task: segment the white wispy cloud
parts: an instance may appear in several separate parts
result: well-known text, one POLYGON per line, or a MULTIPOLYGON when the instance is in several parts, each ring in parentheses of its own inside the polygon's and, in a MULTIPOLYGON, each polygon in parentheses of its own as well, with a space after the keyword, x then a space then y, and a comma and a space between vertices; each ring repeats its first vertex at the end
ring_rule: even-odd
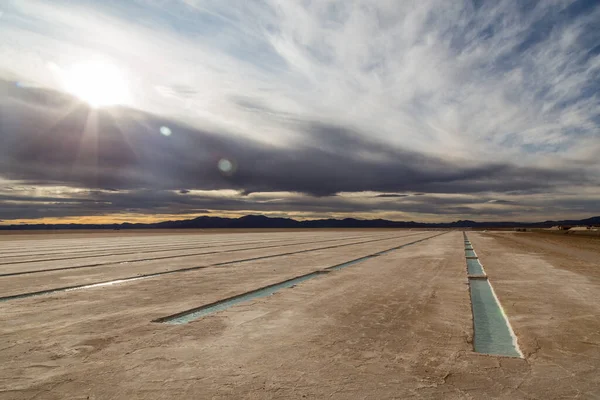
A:
MULTIPOLYGON (((600 10, 557 25, 523 51, 518 49, 549 15, 569 6, 565 1, 546 1, 525 13, 513 2, 493 2, 476 11, 470 1, 449 3, 437 0, 413 2, 375 1, 325 1, 301 3, 275 0, 242 2, 188 1, 185 5, 177 2, 144 2, 147 12, 139 18, 124 3, 101 9, 88 2, 75 7, 57 2, 28 1, 11 3, 19 18, 7 32, 17 39, 6 51, 30 53, 16 59, 20 68, 43 49, 46 60, 63 66, 96 53, 107 54, 127 68, 140 106, 195 121, 220 123, 241 134, 272 138, 295 129, 293 122, 277 115, 344 124, 391 143, 422 151, 473 157, 518 159, 524 151, 532 158, 562 149, 577 148, 577 140, 598 136, 598 97, 582 95, 600 72, 600 57, 588 55, 589 44, 580 40, 600 17, 600 10), (241 109, 234 100, 241 97, 263 109, 241 109), (26 20, 40 24, 33 32, 26 20), (185 96, 170 88, 187 88, 185 96)), ((44 79, 43 63, 36 74, 26 71, 34 79, 44 79)))
POLYGON ((133 106, 184 121, 202 129, 214 128, 285 147, 306 140, 307 124, 322 123, 341 126, 388 145, 476 165, 487 161, 559 169, 571 165, 582 166, 589 175, 600 175, 600 96, 600 55, 598 50, 600 7, 591 7, 584 12, 572 12, 570 0, 545 0, 527 9, 522 2, 506 1, 485 2, 433 0, 412 1, 372 0, 328 0, 300 2, 281 0, 191 0, 116 2, 8 0, 0 6, 0 70, 54 88, 63 89, 48 65, 65 68, 86 58, 105 56, 125 71, 131 86, 133 106))

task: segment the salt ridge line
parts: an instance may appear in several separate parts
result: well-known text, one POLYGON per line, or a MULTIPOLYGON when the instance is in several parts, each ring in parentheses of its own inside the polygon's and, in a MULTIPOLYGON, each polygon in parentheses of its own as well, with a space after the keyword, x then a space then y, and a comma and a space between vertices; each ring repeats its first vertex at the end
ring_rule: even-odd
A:
POLYGON ((13 245, 9 247, 5 245, 5 241, 0 248, 0 249, 8 254, 12 254, 22 252, 24 248, 29 247, 32 243, 36 243, 36 250, 47 251, 57 250, 59 251, 68 250, 84 242, 87 248, 110 249, 122 247, 134 247, 141 244, 148 245, 153 245, 160 244, 166 237, 174 243, 207 242, 206 239, 209 239, 209 235, 196 235, 190 234, 188 238, 183 238, 171 237, 165 235, 148 240, 143 236, 136 240, 126 239, 118 241, 113 238, 97 238, 96 240, 90 239, 84 240, 83 238, 73 239, 55 244, 44 243, 38 243, 45 241, 42 239, 36 240, 32 239, 28 241, 13 245))
POLYGON ((222 241, 197 241, 193 240, 181 241, 177 241, 161 240, 163 241, 151 242, 139 241, 134 244, 130 243, 123 245, 97 246, 91 245, 87 241, 83 247, 78 245, 82 243, 75 243, 69 247, 61 248, 56 248, 40 249, 37 245, 34 253, 22 250, 9 253, 0 248, 4 258, 13 258, 33 256, 50 256, 63 255, 67 250, 70 254, 93 253, 116 251, 130 251, 138 249, 152 248, 169 245, 174 246, 209 245, 219 243, 240 243, 240 240, 222 241), (71 250, 75 245, 79 250, 71 250))
MULTIPOLYGON (((154 253, 163 251, 196 249, 201 248, 209 248, 221 246, 226 246, 241 245, 257 243, 265 243, 264 239, 263 241, 241 242, 223 242, 219 243, 215 242, 207 243, 180 243, 172 244, 172 246, 186 246, 184 247, 163 247, 156 249, 157 245, 146 245, 138 247, 130 246, 119 248, 120 247, 95 250, 88 249, 77 251, 69 251, 68 254, 74 256, 67 256, 51 258, 22 260, 20 259, 12 261, 1 262, 0 265, 6 265, 28 263, 34 262, 53 261, 65 260, 83 258, 133 254, 141 252, 148 253, 154 253), (121 252, 114 252, 114 251, 125 250, 121 252)), ((41 256, 52 256, 63 255, 66 253, 64 252, 58 252, 34 254, 23 254, 11 256, 4 256, 3 259, 12 258, 19 258, 41 256)), ((268 243, 281 242, 289 239, 276 240, 268 241, 268 243)))
MULTIPOLYGON (((58 252, 35 254, 21 254, 17 256, 3 256, 4 260, 11 258, 19 258, 15 260, 9 260, 5 262, 0 262, 0 265, 9 265, 40 262, 67 260, 75 259, 121 255, 127 255, 139 253, 153 253, 180 250, 189 250, 201 248, 211 248, 221 246, 228 246, 243 245, 257 243, 263 243, 266 241, 255 241, 253 242, 236 242, 205 245, 201 243, 195 244, 188 243, 183 247, 162 247, 159 249, 155 246, 130 247, 110 249, 104 249, 96 251, 92 250, 71 251, 67 253, 71 256, 65 256, 65 252, 58 252), (48 256, 54 256, 54 258, 32 258, 37 256, 39 257, 48 256), (22 259, 26 257, 30 257, 30 259, 22 259), (120 252, 117 250, 127 250, 120 252)), ((269 241, 267 243, 282 242, 286 239, 269 241)))
MULTIPOLYGON (((105 240, 92 241, 79 239, 80 240, 73 239, 72 243, 66 246, 52 246, 46 247, 40 246, 37 240, 28 241, 14 247, 6 247, 0 241, 0 253, 6 257, 15 257, 31 255, 32 254, 23 250, 33 243, 37 243, 35 251, 37 255, 54 254, 61 254, 63 251, 72 249, 75 246, 79 246, 83 241, 85 244, 77 253, 85 252, 133 249, 140 247, 150 247, 164 244, 167 237, 170 244, 175 245, 209 244, 218 243, 234 243, 241 242, 239 238, 225 241, 213 238, 208 235, 199 235, 189 234, 185 241, 183 238, 172 238, 167 235, 161 236, 152 241, 142 239, 117 242, 113 243, 109 243, 105 240), (210 241, 205 239, 210 237, 210 241)), ((292 236, 290 235, 272 235, 252 238, 252 240, 270 240, 284 236, 292 236)), ((307 239, 303 236, 314 237, 315 235, 304 234, 295 236, 298 240, 307 239)), ((328 235, 319 235, 324 238, 331 237, 334 235, 330 234, 328 235)), ((240 239, 244 241, 244 238, 240 239)))
MULTIPOLYGON (((270 256, 258 256, 260 257, 256 257, 247 259, 239 262, 243 262, 259 260, 267 258, 270 258, 270 256)), ((385 240, 392 240, 409 237, 417 235, 415 234, 411 235, 406 235, 392 238, 388 239, 382 239, 385 240)), ((224 262, 222 263, 217 263, 213 266, 217 266, 230 264, 230 262, 224 262)), ((304 251, 299 251, 301 252, 296 252, 284 253, 281 255, 284 255, 301 253, 304 251)), ((337 247, 339 246, 334 246, 330 248, 337 247)))
MULTIPOLYGON (((216 254, 261 249, 291 246, 336 241, 356 239, 361 236, 348 238, 322 240, 285 244, 280 244, 256 247, 239 249, 228 249, 221 251, 213 251, 187 254, 171 256, 164 256, 139 259, 100 262, 92 264, 87 264, 68 267, 50 268, 35 270, 15 272, 5 273, 0 274, 0 278, 5 277, 24 275, 39 273, 70 270, 90 268, 111 265, 115 265, 135 263, 168 259, 190 257, 195 256, 216 254)), ((400 236, 403 237, 407 237, 412 235, 400 236)))
MULTIPOLYGON (((76 285, 20 294, 0 297, 0 302, 13 300, 43 295, 61 292, 65 292, 75 290, 79 290, 103 286, 123 283, 152 278, 165 275, 217 267, 228 264, 232 264, 256 260, 256 258, 250 258, 248 259, 234 260, 226 263, 206 265, 160 272, 144 275, 140 275, 133 277, 128 277, 112 280, 97 282, 89 284, 76 285)), ((409 236, 384 239, 379 239, 353 243, 329 246, 317 248, 277 254, 263 257, 260 259, 269 258, 274 258, 289 255, 329 249, 355 245, 379 241, 401 239, 409 236)))
MULTIPOLYGON (((182 258, 203 255, 217 254, 221 253, 245 251, 250 250, 292 246, 299 245, 357 239, 365 236, 353 236, 349 237, 322 240, 314 240, 301 242, 281 243, 257 247, 227 249, 220 251, 207 251, 175 255, 161 256, 145 258, 137 258, 125 260, 113 261, 108 260, 104 262, 100 262, 89 264, 85 264, 66 267, 51 268, 39 269, 15 272, 9 272, 0 274, 0 278, 3 277, 14 276, 38 273, 88 268, 92 268, 101 266, 125 264, 177 258, 182 258)), ((380 238, 385 235, 379 235, 374 238, 380 238)))
MULTIPOLYGON (((97 254, 91 254, 62 257, 41 259, 8 261, 6 262, 0 262, 0 266, 5 265, 11 265, 40 262, 68 260, 86 258, 109 256, 134 254, 142 252, 145 253, 151 253, 172 251, 200 249, 240 245, 244 245, 258 243, 265 243, 264 239, 263 241, 239 242, 210 242, 209 245, 203 245, 203 243, 198 243, 190 248, 191 243, 187 243, 186 247, 168 248, 164 248, 152 250, 144 250, 155 248, 156 247, 142 247, 138 248, 134 251, 128 250, 129 251, 119 253, 97 254)), ((288 241, 289 238, 285 239, 269 240, 266 243, 278 243, 288 241)), ((71 252, 68 254, 86 252, 93 252, 93 250, 84 250, 86 251, 71 252)), ((99 252, 107 252, 112 249, 104 249, 99 252)), ((338 239, 323 239, 320 241, 335 240, 340 240, 338 239)), ((360 237, 360 236, 346 238, 349 239, 360 237)))
POLYGON ((159 318, 152 321, 155 322, 179 325, 187 323, 207 315, 227 309, 240 303, 271 295, 283 289, 291 287, 313 278, 324 276, 333 271, 357 264, 372 258, 427 240, 440 236, 449 232, 444 232, 440 234, 421 239, 355 259, 328 267, 263 287, 211 303, 164 317, 159 318))
POLYGON ((83 239, 93 243, 105 243, 107 244, 125 242, 135 242, 142 240, 149 242, 158 241, 162 238, 167 237, 178 240, 187 240, 191 238, 202 238, 209 239, 222 237, 226 237, 230 239, 251 235, 262 237, 295 232, 303 235, 307 235, 316 231, 323 234, 334 233, 334 231, 323 229, 284 230, 275 232, 267 230, 256 231, 252 232, 232 232, 225 229, 190 229, 186 228, 177 233, 173 233, 171 229, 159 229, 152 231, 141 232, 134 230, 123 230, 116 232, 111 230, 110 233, 101 230, 83 231, 70 230, 66 234, 53 237, 46 236, 54 231, 47 231, 49 230, 29 231, 33 233, 19 235, 18 233, 9 231, 4 231, 5 234, 14 238, 12 239, 4 240, 0 242, 7 247, 17 247, 29 243, 33 240, 40 243, 43 246, 53 248, 61 244, 70 245, 83 239), (14 236, 24 236, 17 239, 14 236))
MULTIPOLYGON (((191 238, 187 240, 169 240, 167 236, 162 236, 163 240, 157 240, 152 242, 141 240, 118 244, 109 244, 101 242, 95 244, 88 241, 78 241, 66 247, 54 247, 42 248, 36 245, 34 254, 24 250, 33 243, 37 243, 33 241, 19 247, 18 250, 14 249, 10 251, 0 245, 0 252, 5 258, 8 257, 14 258, 34 255, 43 256, 49 256, 59 254, 63 254, 66 250, 70 253, 99 252, 119 250, 131 250, 139 248, 147 248, 159 246, 163 246, 167 243, 175 246, 206 245, 224 243, 238 243, 250 240, 259 241, 270 240, 289 240, 292 238, 280 238, 283 235, 259 238, 240 238, 233 240, 195 240, 191 238), (76 246, 77 250, 71 251, 76 246)), ((306 235, 296 237, 297 240, 307 239, 312 236, 306 235)), ((324 238, 332 237, 332 235, 321 236, 324 238)))
POLYGON ((156 231, 156 234, 148 235, 141 233, 134 233, 121 235, 115 234, 94 235, 94 233, 74 234, 73 238, 68 234, 52 239, 47 238, 48 233, 43 233, 39 239, 35 238, 41 235, 30 234, 26 239, 4 240, 0 241, 0 247, 9 250, 17 250, 34 242, 40 245, 37 247, 48 249, 61 248, 67 248, 82 241, 95 245, 105 245, 136 244, 141 242, 150 243, 160 242, 166 237, 174 241, 205 240, 242 240, 248 236, 255 236, 259 238, 271 237, 285 235, 291 236, 292 232, 296 236, 332 235, 340 232, 331 231, 324 229, 318 229, 296 230, 272 232, 267 231, 261 232, 216 232, 196 231, 192 229, 184 234, 177 234, 169 233, 169 230, 156 231))
MULTIPOLYGON (((76 285, 33 292, 26 293, 15 295, 0 297, 0 302, 5 301, 60 292, 91 288, 116 284, 151 278, 174 273, 191 271, 214 267, 218 267, 230 264, 253 261, 257 258, 248 258, 223 263, 192 267, 168 271, 164 271, 145 275, 138 275, 134 277, 128 277, 112 280, 98 282, 90 284, 76 285)), ((276 254, 260 258, 271 258, 294 254, 321 250, 355 245, 379 241, 391 240, 404 238, 412 235, 391 238, 371 240, 323 247, 276 254)))

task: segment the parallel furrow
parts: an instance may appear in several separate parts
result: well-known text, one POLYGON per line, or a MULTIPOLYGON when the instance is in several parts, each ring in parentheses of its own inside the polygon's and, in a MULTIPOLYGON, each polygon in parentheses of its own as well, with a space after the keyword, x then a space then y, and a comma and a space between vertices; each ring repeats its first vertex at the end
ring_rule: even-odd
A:
POLYGON ((350 246, 368 243, 405 238, 413 235, 402 236, 389 238, 381 238, 363 241, 334 245, 326 246, 315 248, 275 254, 273 255, 235 260, 227 262, 201 266, 189 267, 167 271, 129 277, 113 280, 104 281, 87 284, 75 285, 19 294, 0 297, 0 301, 7 301, 21 299, 36 296, 76 290, 81 290, 130 282, 162 276, 192 271, 214 267, 220 267, 228 265, 252 261, 259 259, 269 259, 288 255, 306 253, 323 250, 350 246))

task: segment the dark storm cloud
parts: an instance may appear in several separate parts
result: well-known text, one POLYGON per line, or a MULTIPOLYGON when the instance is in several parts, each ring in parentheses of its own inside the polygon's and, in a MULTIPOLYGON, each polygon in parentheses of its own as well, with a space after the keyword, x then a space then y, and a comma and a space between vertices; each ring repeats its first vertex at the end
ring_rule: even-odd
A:
POLYGON ((37 196, 15 195, 0 195, 0 218, 7 219, 30 219, 46 217, 78 217, 94 215, 106 215, 119 213, 152 214, 207 214, 211 212, 201 206, 202 204, 216 206, 219 201, 202 201, 202 199, 194 200, 170 191, 160 191, 142 190, 131 192, 106 192, 93 190, 86 192, 69 194, 62 196, 37 196))
POLYGON ((501 204, 514 204, 515 202, 507 200, 503 200, 491 199, 493 200, 489 200, 488 203, 501 204))
POLYGON ((525 191, 551 187, 555 185, 588 182, 589 178, 579 169, 554 170, 537 168, 520 168, 506 164, 469 166, 409 151, 372 140, 345 128, 318 123, 306 123, 302 140, 286 148, 222 133, 196 129, 174 121, 123 107, 94 111, 63 94, 56 93, 58 100, 53 99, 50 91, 16 86, 10 82, 2 82, 0 110, 0 176, 33 184, 60 185, 89 188, 178 190, 182 187, 190 189, 233 189, 246 193, 283 191, 300 192, 318 196, 326 196, 340 192, 379 191, 383 192, 414 191, 440 193, 460 193, 525 191), (170 135, 161 134, 161 127, 168 127, 170 135))
POLYGON ((205 214, 212 210, 219 210, 223 212, 279 212, 283 215, 290 213, 308 213, 324 215, 335 213, 418 213, 443 215, 455 220, 458 215, 517 217, 525 212, 533 215, 541 210, 556 212, 574 208, 591 214, 597 211, 597 201, 577 199, 555 199, 549 200, 526 199, 505 204, 490 204, 491 197, 485 196, 454 196, 450 197, 420 196, 410 200, 400 202, 393 199, 356 198, 341 196, 330 196, 316 197, 305 195, 298 195, 280 198, 271 198, 260 196, 226 196, 220 197, 201 195, 190 192, 184 195, 176 191, 140 189, 127 191, 113 192, 95 190, 70 194, 63 197, 59 196, 32 197, 7 194, 0 196, 0 203, 5 204, 0 210, 0 218, 4 219, 54 217, 69 216, 108 215, 117 213, 154 214, 205 214))
POLYGON ((306 196, 297 196, 266 201, 259 198, 202 196, 190 194, 182 195, 175 191, 153 190, 142 189, 125 192, 106 192, 94 190, 79 194, 71 194, 67 196, 44 196, 36 197, 8 195, 0 195, 0 202, 5 204, 0 210, 0 218, 31 218, 73 216, 102 215, 117 213, 182 214, 209 213, 207 209, 229 211, 251 210, 257 212, 285 212, 352 213, 378 211, 399 212, 420 212, 445 214, 453 213, 446 210, 452 210, 465 204, 483 203, 488 200, 472 200, 432 199, 431 201, 407 203, 387 202, 373 203, 337 196, 318 197, 306 196))

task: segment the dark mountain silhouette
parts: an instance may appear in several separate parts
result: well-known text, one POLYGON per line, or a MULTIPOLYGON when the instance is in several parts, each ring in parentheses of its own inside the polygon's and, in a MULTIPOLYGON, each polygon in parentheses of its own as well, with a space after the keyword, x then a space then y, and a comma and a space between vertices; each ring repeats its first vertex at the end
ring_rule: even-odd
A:
POLYGON ((569 220, 534 222, 479 222, 468 220, 462 220, 446 223, 423 223, 411 221, 393 221, 381 219, 367 220, 362 220, 351 218, 341 219, 327 219, 299 221, 288 218, 273 218, 261 215, 249 215, 238 218, 227 218, 203 216, 187 220, 179 220, 154 223, 90 224, 24 224, 0 226, 0 230, 43 230, 66 229, 187 229, 240 228, 511 228, 515 227, 545 228, 560 225, 600 225, 600 216, 593 217, 581 220, 569 220))

